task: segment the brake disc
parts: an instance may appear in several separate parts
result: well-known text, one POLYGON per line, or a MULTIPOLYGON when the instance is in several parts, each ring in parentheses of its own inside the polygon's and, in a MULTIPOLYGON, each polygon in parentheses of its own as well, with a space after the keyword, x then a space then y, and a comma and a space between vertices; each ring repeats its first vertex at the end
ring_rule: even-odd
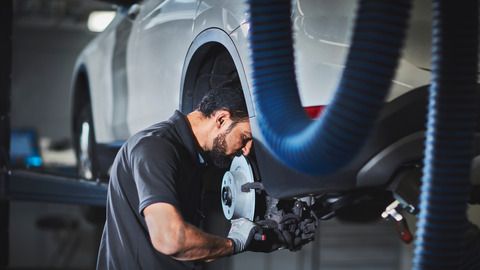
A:
POLYGON ((221 200, 223 212, 226 218, 227 219, 246 218, 253 221, 255 212, 255 192, 252 188, 245 192, 240 188, 245 184, 254 182, 254 178, 252 169, 248 161, 244 156, 234 158, 230 167, 230 170, 226 172, 222 180, 221 195, 221 200))

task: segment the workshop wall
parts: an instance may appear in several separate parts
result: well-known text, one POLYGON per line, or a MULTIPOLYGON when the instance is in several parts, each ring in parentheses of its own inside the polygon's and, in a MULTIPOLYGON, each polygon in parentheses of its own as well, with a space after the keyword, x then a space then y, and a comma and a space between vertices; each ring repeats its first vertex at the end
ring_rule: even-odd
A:
POLYGON ((70 84, 74 63, 80 51, 95 35, 91 32, 74 29, 46 28, 31 26, 16 26, 13 31, 13 47, 12 102, 12 128, 35 128, 40 136, 56 140, 70 137, 70 112, 71 108, 70 93, 70 84))

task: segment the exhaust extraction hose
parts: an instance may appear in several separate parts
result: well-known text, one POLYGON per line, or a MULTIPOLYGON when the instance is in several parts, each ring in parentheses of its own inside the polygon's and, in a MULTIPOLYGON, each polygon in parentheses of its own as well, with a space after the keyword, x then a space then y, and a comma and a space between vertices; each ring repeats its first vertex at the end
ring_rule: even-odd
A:
POLYGON ((473 154, 473 143, 476 119, 477 103, 476 93, 478 70, 477 62, 478 56, 478 0, 470 0, 458 2, 449 0, 434 0, 433 5, 433 38, 432 55, 433 75, 429 101, 426 145, 424 162, 422 191, 420 199, 420 211, 414 259, 414 269, 460 269, 462 253, 464 253, 465 232, 468 226, 466 213, 470 187, 470 173, 473 154))
POLYGON ((295 71, 291 18, 291 0, 247 0, 250 14, 250 38, 253 76, 253 93, 259 125, 267 147, 281 162, 295 170, 312 175, 323 175, 334 172, 350 162, 363 145, 379 114, 395 73, 403 45, 408 21, 411 4, 410 0, 361 0, 358 8, 352 40, 345 67, 339 85, 331 102, 320 119, 311 121, 303 110, 298 92, 295 71))

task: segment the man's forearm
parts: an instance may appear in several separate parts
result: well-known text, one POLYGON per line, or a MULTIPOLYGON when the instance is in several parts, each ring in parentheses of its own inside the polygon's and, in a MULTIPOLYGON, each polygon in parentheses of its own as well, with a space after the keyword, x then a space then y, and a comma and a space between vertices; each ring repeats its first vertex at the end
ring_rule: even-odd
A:
POLYGON ((185 226, 180 230, 178 237, 178 246, 179 244, 178 252, 172 255, 173 258, 184 261, 201 260, 210 260, 230 255, 233 253, 233 244, 231 240, 206 233, 200 230, 194 226, 184 222, 185 226))

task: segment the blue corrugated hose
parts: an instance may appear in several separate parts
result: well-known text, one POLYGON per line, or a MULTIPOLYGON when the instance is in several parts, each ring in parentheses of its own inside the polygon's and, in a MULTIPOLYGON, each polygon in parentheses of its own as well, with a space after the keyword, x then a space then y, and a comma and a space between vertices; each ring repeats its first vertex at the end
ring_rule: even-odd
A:
POLYGON ((434 4, 433 33, 433 76, 430 91, 427 131, 422 190, 420 201, 420 211, 414 261, 414 269, 460 269, 462 255, 465 251, 464 242, 465 232, 468 225, 466 216, 467 202, 469 194, 471 161, 473 156, 473 142, 475 129, 477 100, 475 96, 478 71, 477 63, 478 53, 478 0, 457 1, 445 0, 435 0, 434 4))
MULTIPOLYGON (((303 111, 298 93, 295 75, 290 16, 291 0, 248 0, 251 17, 250 37, 253 65, 253 93, 260 127, 268 148, 278 159, 288 166, 299 171, 313 175, 332 173, 348 163, 363 145, 383 103, 395 71, 403 41, 411 2, 402 0, 389 1, 369 0, 360 1, 352 42, 341 81, 333 99, 321 119, 313 122, 307 118, 303 111)), ((476 118, 476 92, 478 69, 478 0, 455 1, 447 0, 434 0, 433 47, 433 72, 430 93, 423 181, 414 263, 414 269, 459 269, 464 248, 464 239, 467 226, 466 209, 470 185, 470 168, 473 155, 473 140, 476 118)))
POLYGON ((250 41, 252 53, 253 73, 253 93, 259 124, 268 149, 284 164, 298 171, 314 175, 322 175, 334 172, 349 162, 361 148, 377 118, 391 84, 397 66, 407 27, 411 2, 407 0, 361 0, 358 8, 352 42, 342 77, 333 99, 319 120, 313 121, 307 117, 301 105, 295 74, 291 19, 291 0, 248 0, 250 15, 250 41))

